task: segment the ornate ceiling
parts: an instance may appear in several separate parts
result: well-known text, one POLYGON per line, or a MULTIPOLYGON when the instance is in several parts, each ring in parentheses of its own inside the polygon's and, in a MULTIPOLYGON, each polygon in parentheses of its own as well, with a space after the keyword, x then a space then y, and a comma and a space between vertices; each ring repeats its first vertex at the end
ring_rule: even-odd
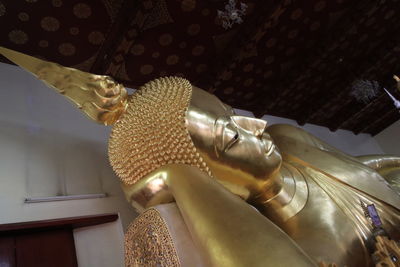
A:
POLYGON ((306 0, 302 1, 288 0, 241 0, 249 6, 243 23, 225 31, 217 17, 217 10, 223 10, 228 0, 72 0, 28 0, 22 1, 0 0, 0 45, 61 64, 92 72, 110 75, 130 87, 137 87, 150 80, 160 76, 175 75, 186 77, 195 84, 214 93, 227 103, 235 107, 252 111, 258 116, 267 114, 295 119, 301 124, 310 123, 326 126, 332 130, 345 129, 376 134, 400 118, 389 97, 381 89, 378 97, 368 104, 358 103, 350 94, 352 83, 358 79, 376 80, 399 99, 400 94, 395 88, 395 84, 391 77, 395 73, 400 74, 400 17, 394 12, 400 8, 400 0, 306 0))

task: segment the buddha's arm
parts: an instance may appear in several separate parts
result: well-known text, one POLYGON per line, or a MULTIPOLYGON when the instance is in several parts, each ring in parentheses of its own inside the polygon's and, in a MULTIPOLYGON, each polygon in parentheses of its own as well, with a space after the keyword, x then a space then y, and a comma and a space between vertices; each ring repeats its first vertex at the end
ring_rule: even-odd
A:
POLYGON ((392 155, 367 155, 361 156, 356 157, 360 162, 369 167, 375 170, 383 177, 384 177, 395 190, 400 193, 400 157, 392 155))
POLYGON ((285 124, 276 124, 269 126, 266 130, 271 136, 278 145, 279 148, 279 142, 285 142, 285 138, 289 138, 296 141, 318 148, 322 150, 328 151, 343 155, 347 157, 350 156, 328 144, 322 140, 302 129, 291 125, 285 124))
POLYGON ((399 156, 389 155, 364 155, 363 156, 359 156, 355 157, 361 162, 371 168, 378 171, 382 169, 391 168, 399 168, 400 166, 400 158, 399 156))
POLYGON ((280 229, 243 200, 228 191, 215 181, 195 167, 179 164, 162 167, 152 174, 146 179, 162 179, 175 200, 194 241, 203 255, 209 262, 211 266, 310 266, 314 264, 307 255, 280 229))

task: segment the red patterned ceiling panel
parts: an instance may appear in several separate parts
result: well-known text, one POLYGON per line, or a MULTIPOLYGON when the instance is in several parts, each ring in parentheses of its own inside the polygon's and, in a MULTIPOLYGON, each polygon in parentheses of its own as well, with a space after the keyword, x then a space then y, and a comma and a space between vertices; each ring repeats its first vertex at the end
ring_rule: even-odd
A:
POLYGON ((393 73, 400 74, 399 60, 400 46, 400 18, 395 12, 400 8, 400 0, 365 0, 361 1, 341 0, 236 0, 249 5, 242 24, 236 24, 230 29, 224 29, 217 14, 217 10, 222 10, 229 0, 97 0, 25 0, 20 2, 0 0, 0 45, 81 69, 110 75, 130 87, 137 87, 152 79, 162 76, 175 75, 186 77, 195 84, 214 93, 230 105, 251 111, 258 115, 269 114, 295 119, 301 124, 308 122, 326 126, 333 130, 340 128, 375 134, 400 118, 400 113, 395 110, 390 100, 381 89, 377 98, 368 104, 358 103, 350 94, 353 82, 358 79, 376 80, 400 99, 400 93, 394 88, 393 73))
MULTIPOLYGON (((196 81, 200 75, 208 71, 212 71, 229 43, 235 35, 238 29, 237 25, 228 31, 223 28, 220 21, 217 17, 217 10, 224 8, 224 1, 206 1, 186 0, 180 1, 148 0, 142 2, 141 6, 136 10, 131 22, 130 26, 112 58, 112 64, 106 72, 133 86, 137 86, 160 76, 175 75, 186 77, 192 81, 196 81)), ((256 1, 245 1, 249 7, 248 12, 249 17, 256 1)))
POLYGON ((85 70, 89 70, 95 59, 100 47, 107 37, 110 27, 113 22, 120 7, 120 1, 61 0, 53 0, 43 1, 39 0, 11 1, 0 0, 0 5, 0 39, 0 44, 9 48, 44 58, 61 63, 68 66, 76 66, 85 70))

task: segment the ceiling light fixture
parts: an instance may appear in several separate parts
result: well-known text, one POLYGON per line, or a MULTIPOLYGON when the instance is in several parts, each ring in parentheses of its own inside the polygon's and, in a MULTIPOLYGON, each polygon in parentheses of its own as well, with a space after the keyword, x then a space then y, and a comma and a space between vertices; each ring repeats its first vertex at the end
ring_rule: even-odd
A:
POLYGON ((239 9, 235 6, 237 5, 236 0, 229 0, 229 3, 225 5, 225 10, 223 11, 218 10, 218 16, 222 21, 222 26, 224 29, 228 29, 232 27, 234 23, 241 24, 243 21, 242 16, 245 15, 245 12, 248 6, 244 3, 240 3, 240 7, 239 9))
POLYGON ((365 80, 357 80, 353 83, 352 88, 352 90, 350 94, 359 102, 361 102, 365 104, 367 104, 373 100, 376 96, 379 90, 379 84, 377 81, 365 80))

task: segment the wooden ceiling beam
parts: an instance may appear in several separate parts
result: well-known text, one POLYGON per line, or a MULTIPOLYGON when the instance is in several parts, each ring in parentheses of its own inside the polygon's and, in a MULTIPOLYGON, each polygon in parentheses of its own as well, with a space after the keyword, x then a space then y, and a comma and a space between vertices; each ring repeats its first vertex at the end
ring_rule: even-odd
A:
POLYGON ((372 122, 373 123, 366 124, 364 128, 363 128, 358 132, 366 132, 372 134, 370 135, 375 135, 377 134, 389 126, 394 122, 400 119, 400 113, 394 106, 384 114, 379 119, 372 122))
POLYGON ((350 114, 349 113, 348 119, 345 120, 341 122, 341 124, 335 126, 335 130, 340 129, 345 129, 347 125, 348 124, 349 124, 356 118, 370 109, 379 102, 383 100, 385 96, 386 95, 382 94, 381 95, 366 105, 360 110, 359 109, 356 113, 350 114))
POLYGON ((139 1, 124 0, 124 1, 112 26, 108 33, 107 38, 103 43, 101 47, 94 63, 91 68, 90 72, 98 74, 105 74, 105 72, 111 63, 112 57, 115 53, 119 43, 120 43, 130 25, 130 20, 133 13, 134 15, 139 5, 139 1))
MULTIPOLYGON (((337 21, 334 28, 316 37, 319 40, 315 42, 319 45, 310 51, 306 49, 306 50, 298 53, 301 57, 296 71, 287 74, 284 81, 280 83, 281 87, 284 87, 285 82, 289 83, 294 81, 304 73, 304 69, 315 74, 320 72, 317 68, 313 69, 311 67, 314 62, 321 58, 325 58, 324 61, 331 60, 327 64, 335 65, 342 64, 337 60, 341 59, 329 59, 329 55, 333 52, 328 51, 330 44, 338 40, 343 36, 343 32, 349 30, 348 25, 354 25, 358 23, 360 19, 364 16, 366 11, 370 9, 372 5, 375 5, 374 1, 364 1, 360 2, 351 2, 350 5, 337 21)), ((303 110, 302 112, 294 112, 289 117, 296 120, 301 125, 310 122, 310 118, 321 109, 323 104, 315 101, 315 99, 321 99, 326 97, 326 93, 325 88, 320 88, 320 89, 308 97, 304 97, 305 100, 299 105, 303 110), (304 113, 304 109, 308 110, 304 113)), ((345 69, 342 76, 349 74, 345 69)), ((276 104, 283 100, 278 98, 276 104)), ((305 90, 302 94, 308 94, 305 90)), ((326 123, 324 126, 328 126, 326 123)), ((343 77, 342 82, 345 77, 343 77)))

